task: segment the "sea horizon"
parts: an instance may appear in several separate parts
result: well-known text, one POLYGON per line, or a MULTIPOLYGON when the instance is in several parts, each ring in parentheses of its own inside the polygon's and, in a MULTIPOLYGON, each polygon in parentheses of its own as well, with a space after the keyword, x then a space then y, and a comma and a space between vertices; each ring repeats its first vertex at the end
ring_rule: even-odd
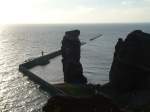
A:
POLYGON ((0 23, 0 25, 76 25, 74 24, 81 25, 89 25, 94 24, 92 25, 98 24, 96 25, 103 24, 150 24, 150 22, 91 22, 87 23, 81 22, 82 23, 78 22, 76 23, 0 23))

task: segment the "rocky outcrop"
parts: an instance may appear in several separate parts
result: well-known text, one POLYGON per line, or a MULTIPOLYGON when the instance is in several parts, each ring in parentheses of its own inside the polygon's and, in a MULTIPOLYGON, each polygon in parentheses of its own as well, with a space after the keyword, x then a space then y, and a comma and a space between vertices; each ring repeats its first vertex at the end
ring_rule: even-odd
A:
POLYGON ((43 107, 43 110, 46 112, 122 112, 117 106, 113 104, 112 100, 108 98, 103 96, 104 95, 95 95, 97 96, 84 97, 80 97, 64 96, 55 96, 49 99, 48 103, 43 107))
POLYGON ((125 93, 126 92, 134 91, 144 89, 149 89, 150 87, 150 45, 150 34, 145 33, 139 30, 137 30, 130 33, 125 40, 119 39, 115 47, 115 51, 113 61, 110 72, 109 77, 110 82, 113 88, 115 88, 117 91, 125 93))
POLYGON ((72 30, 74 31, 70 31, 66 32, 64 37, 63 37, 61 50, 62 54, 62 60, 64 76, 64 81, 68 83, 83 84, 84 84, 88 81, 87 80, 83 75, 83 70, 82 66, 80 62, 80 50, 81 44, 79 39, 80 31, 78 30, 72 30))
MULTIPOLYGON (((104 85, 100 86, 96 86, 92 85, 93 95, 86 97, 77 97, 69 95, 70 96, 55 96, 49 99, 48 103, 44 106, 43 110, 47 112, 51 112, 55 111, 62 112, 114 112, 121 112, 120 110, 127 112, 131 111, 132 112, 149 112, 150 98, 150 51, 150 34, 145 33, 139 30, 137 30, 130 33, 125 40, 120 38, 117 43, 115 47, 114 57, 109 75, 110 82, 104 85), (110 96, 109 97, 104 96, 110 96)), ((80 73, 75 71, 79 66, 75 66, 80 59, 79 44, 77 50, 70 46, 74 46, 70 41, 70 35, 66 34, 63 41, 62 52, 63 59, 62 61, 64 65, 64 69, 65 81, 70 81, 74 82, 82 80, 83 75, 73 78, 75 74, 74 73, 82 74, 82 64, 80 67, 80 73), (70 70, 74 70, 71 73, 70 70), (70 49, 75 49, 71 51, 70 49), (69 40, 67 39, 65 38, 69 38, 69 40), (74 65, 72 64, 77 63, 74 65), (77 54, 72 54, 75 53, 77 54)), ((77 44, 79 41, 79 39, 73 39, 77 44)), ((79 31, 75 31, 75 35, 79 31)), ((79 32, 77 36, 74 37, 79 37, 79 32)), ((67 33, 72 33, 71 31, 67 33)), ((63 91, 65 90, 63 86, 63 91)))

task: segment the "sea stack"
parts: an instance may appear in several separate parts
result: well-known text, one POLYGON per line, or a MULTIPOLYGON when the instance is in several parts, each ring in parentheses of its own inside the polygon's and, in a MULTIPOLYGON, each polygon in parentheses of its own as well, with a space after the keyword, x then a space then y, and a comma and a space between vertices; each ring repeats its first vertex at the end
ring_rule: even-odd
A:
POLYGON ((64 72, 64 82, 78 84, 86 84, 87 82, 86 76, 85 78, 83 75, 83 71, 82 64, 80 62, 80 51, 81 43, 79 39, 80 31, 78 30, 72 30, 74 31, 69 31, 65 32, 65 36, 63 37, 61 50, 62 54, 63 74, 64 72))
POLYGON ((138 90, 149 89, 150 87, 150 45, 150 34, 145 33, 139 30, 136 30, 128 34, 127 38, 124 41, 123 39, 119 39, 116 45, 115 50, 113 61, 109 75, 111 86, 120 92, 129 92, 138 90))

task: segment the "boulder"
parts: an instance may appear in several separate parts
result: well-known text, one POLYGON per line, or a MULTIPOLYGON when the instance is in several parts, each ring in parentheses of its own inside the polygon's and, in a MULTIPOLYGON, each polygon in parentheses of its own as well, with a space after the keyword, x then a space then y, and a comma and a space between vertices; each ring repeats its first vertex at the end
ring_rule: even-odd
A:
POLYGON ((114 88, 118 91, 121 92, 127 92, 144 89, 149 89, 150 87, 150 45, 150 34, 142 32, 143 31, 137 30, 128 34, 127 38, 125 40, 121 39, 118 39, 118 41, 115 47, 114 57, 109 75, 109 79, 112 86, 114 88))
POLYGON ((68 83, 83 84, 85 84, 87 81, 86 77, 83 76, 83 71, 82 64, 80 62, 80 51, 81 43, 79 39, 80 31, 78 30, 74 30, 72 31, 68 31, 66 32, 64 37, 63 37, 61 50, 62 54, 62 59, 63 69, 64 77, 64 81, 68 83))

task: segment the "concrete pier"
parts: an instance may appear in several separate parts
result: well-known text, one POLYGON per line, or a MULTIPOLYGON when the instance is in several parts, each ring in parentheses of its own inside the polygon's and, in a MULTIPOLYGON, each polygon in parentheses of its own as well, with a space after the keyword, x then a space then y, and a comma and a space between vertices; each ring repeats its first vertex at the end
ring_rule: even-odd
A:
POLYGON ((24 64, 20 64, 19 67, 19 71, 23 73, 24 75, 28 76, 28 78, 37 84, 39 84, 41 89, 42 89, 48 92, 51 96, 59 95, 63 95, 66 94, 62 91, 54 87, 54 86, 47 82, 42 79, 35 74, 30 71, 29 69, 30 69, 38 65, 47 65, 49 62, 49 60, 54 58, 60 55, 61 55, 61 50, 59 50, 54 52, 53 52, 49 54, 36 58, 23 63, 24 64))
POLYGON ((60 55, 61 55, 61 50, 56 50, 58 51, 55 51, 46 55, 41 56, 30 60, 24 62, 23 64, 19 65, 19 69, 21 65, 22 66, 23 66, 27 68, 28 69, 30 69, 38 65, 45 65, 49 64, 49 60, 54 58, 60 55))

